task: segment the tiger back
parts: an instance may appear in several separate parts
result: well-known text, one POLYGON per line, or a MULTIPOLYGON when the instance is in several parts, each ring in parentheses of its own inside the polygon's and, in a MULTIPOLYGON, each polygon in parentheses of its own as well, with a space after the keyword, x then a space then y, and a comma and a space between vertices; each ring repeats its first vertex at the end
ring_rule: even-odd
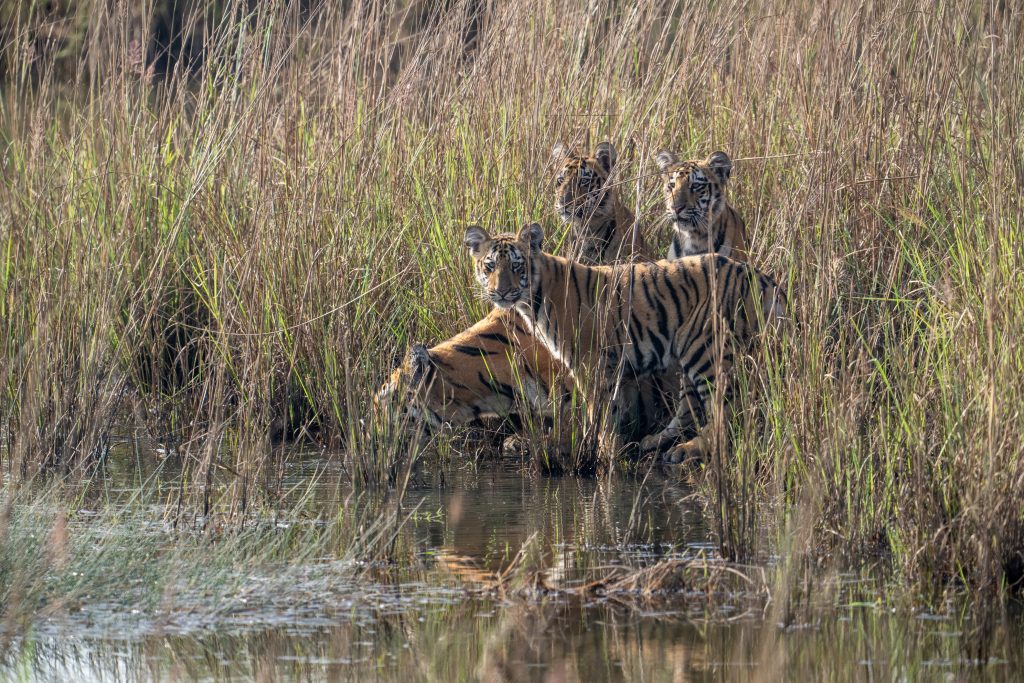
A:
POLYGON ((547 351, 515 317, 493 309, 485 318, 461 333, 428 349, 424 344, 414 344, 408 351, 403 361, 393 372, 378 394, 381 399, 394 398, 399 401, 408 417, 434 430, 443 423, 463 425, 487 418, 509 415, 517 405, 525 405, 542 412, 551 399, 552 387, 568 388, 557 379, 561 370, 547 351))

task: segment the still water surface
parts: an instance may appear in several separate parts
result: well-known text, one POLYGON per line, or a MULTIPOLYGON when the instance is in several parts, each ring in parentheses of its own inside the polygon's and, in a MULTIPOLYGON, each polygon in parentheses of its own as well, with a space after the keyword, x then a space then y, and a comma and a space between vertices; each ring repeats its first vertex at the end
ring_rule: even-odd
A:
MULTIPOLYGON (((492 463, 418 475, 405 500, 419 570, 399 580, 351 581, 328 560, 275 575, 273 568, 251 572, 250 592, 210 614, 131 615, 119 604, 89 605, 73 616, 47 621, 3 660, 0 678, 27 680, 482 680, 486 681, 886 680, 1017 679, 1024 665, 1024 629, 1019 615, 1010 615, 980 652, 965 635, 971 624, 961 618, 891 611, 871 602, 872 582, 861 576, 835 574, 824 578, 826 602, 790 613, 783 627, 779 601, 742 579, 759 568, 737 568, 737 580, 711 595, 697 591, 656 603, 624 605, 561 594, 504 597, 486 589, 528 543, 530 565, 542 570, 548 585, 571 588, 616 567, 643 567, 662 559, 715 558, 702 511, 686 486, 661 476, 602 480, 529 476, 514 467, 492 463)), ((327 510, 345 497, 331 462, 307 457, 292 464, 284 481, 305 492, 315 476, 314 497, 327 510)))

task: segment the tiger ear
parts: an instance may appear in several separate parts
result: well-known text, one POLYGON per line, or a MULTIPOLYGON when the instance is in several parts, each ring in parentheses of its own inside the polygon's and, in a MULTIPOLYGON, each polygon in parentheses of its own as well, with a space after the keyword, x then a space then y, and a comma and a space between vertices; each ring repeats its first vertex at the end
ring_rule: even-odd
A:
POLYGON ((670 167, 674 165, 678 162, 678 158, 672 151, 666 150, 661 150, 655 157, 655 161, 660 170, 664 172, 670 167))
POLYGON ((481 227, 477 225, 472 225, 466 228, 464 243, 474 257, 478 257, 483 249, 483 245, 491 239, 488 233, 481 227))
POLYGON ((719 180, 723 183, 728 180, 731 174, 732 166, 732 161, 728 155, 721 151, 715 151, 707 158, 706 163, 713 172, 718 176, 719 180))
POLYGON ((519 235, 519 241, 525 244, 529 245, 531 252, 539 252, 543 242, 543 228, 537 223, 532 223, 525 226, 521 231, 519 235))
POLYGON ((414 344, 408 349, 403 363, 409 385, 412 387, 418 386, 422 381, 432 363, 427 347, 423 344, 414 344))
POLYGON ((606 173, 610 173, 617 159, 617 154, 613 145, 609 142, 605 141, 600 143, 595 150, 594 156, 606 173))
POLYGON ((552 164, 558 164, 563 162, 570 156, 570 152, 567 146, 561 142, 557 142, 552 146, 550 158, 552 164))

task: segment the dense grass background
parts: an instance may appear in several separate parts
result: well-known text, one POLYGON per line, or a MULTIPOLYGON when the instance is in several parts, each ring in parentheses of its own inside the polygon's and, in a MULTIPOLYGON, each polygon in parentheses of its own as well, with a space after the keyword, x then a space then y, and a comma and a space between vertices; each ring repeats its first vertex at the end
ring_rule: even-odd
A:
POLYGON ((481 317, 487 309, 474 297, 460 235, 469 220, 497 229, 538 218, 553 231, 547 150, 557 141, 590 145, 607 138, 619 146, 624 193, 656 243, 668 246, 652 157, 663 146, 693 157, 723 148, 736 159, 730 197, 748 223, 754 262, 785 282, 800 325, 768 343, 742 394, 732 442, 696 474, 725 555, 742 558, 758 551, 758 525, 771 524, 794 552, 892 558, 899 574, 930 600, 947 587, 966 586, 979 604, 995 604, 1024 569, 1024 351, 1017 338, 1024 328, 1022 11, 1011 3, 619 2, 397 2, 277 6, 228 2, 201 11, 160 3, 140 11, 105 2, 2 5, 0 113, 0 424, 8 488, 42 470, 81 474, 125 425, 143 425, 181 461, 204 506, 221 503, 240 513, 272 485, 281 465, 274 437, 316 424, 320 439, 341 448, 355 483, 387 485, 408 457, 379 430, 366 430, 371 395, 409 342, 441 340, 481 317), (226 491, 211 487, 218 471, 226 477, 226 491))

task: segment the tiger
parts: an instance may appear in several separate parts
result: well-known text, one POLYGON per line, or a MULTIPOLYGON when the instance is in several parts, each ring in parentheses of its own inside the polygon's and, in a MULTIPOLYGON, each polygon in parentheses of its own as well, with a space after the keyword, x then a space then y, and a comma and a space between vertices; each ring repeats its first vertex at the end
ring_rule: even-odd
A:
POLYGON ((725 186, 732 172, 732 160, 722 151, 715 151, 703 160, 680 161, 672 151, 662 150, 654 158, 660 170, 666 210, 673 224, 674 232, 667 259, 673 260, 687 256, 715 253, 740 261, 746 261, 748 247, 744 222, 734 208, 727 203, 724 194, 725 186))
POLYGON ((590 266, 630 259, 654 260, 637 225, 635 216, 620 199, 612 174, 617 158, 616 149, 608 142, 601 142, 589 157, 570 150, 562 142, 554 145, 551 152, 552 161, 559 169, 555 178, 555 208, 562 221, 569 225, 574 243, 567 256, 590 266))
POLYGON ((488 418, 509 416, 521 405, 543 414, 552 399, 564 399, 571 391, 561 367, 548 352, 515 317, 504 311, 491 310, 486 317, 461 333, 430 348, 423 344, 413 344, 377 395, 381 401, 391 398, 399 400, 407 417, 425 426, 428 433, 444 424, 467 425, 488 418))
MULTIPOLYGON (((374 397, 378 407, 397 401, 408 417, 421 422, 428 432, 443 424, 464 425, 485 419, 515 415, 524 408, 543 418, 555 417, 556 407, 570 402, 574 389, 566 371, 530 333, 513 312, 494 309, 482 320, 452 338, 429 348, 421 344, 413 345, 374 397)), ((635 219, 619 198, 618 190, 610 181, 618 157, 612 143, 602 141, 589 156, 574 152, 559 144, 552 148, 552 158, 558 166, 554 184, 554 207, 561 218, 570 225, 575 246, 574 255, 590 262, 602 262, 627 254, 642 259, 652 258, 641 236, 634 234, 635 219)), ((664 421, 667 408, 660 393, 638 386, 624 389, 633 396, 636 408, 630 430, 642 434, 664 421)))
MULTIPOLYGON (((703 160, 680 161, 671 150, 661 150, 654 159, 662 173, 664 204, 674 229, 667 257, 672 260, 684 257, 715 253, 741 261, 748 261, 745 223, 738 213, 724 198, 724 187, 731 176, 732 162, 726 153, 717 150, 703 160)), ((680 404, 691 407, 693 424, 700 421, 700 401, 693 386, 684 378, 667 376, 661 381, 667 387, 678 383, 681 389, 680 404)))
MULTIPOLYGON (((732 369, 734 340, 739 348, 747 346, 764 321, 784 317, 784 296, 774 280, 745 263, 717 254, 685 257, 677 260, 592 267, 542 251, 544 230, 535 222, 524 227, 519 234, 507 233, 491 237, 481 226, 469 226, 463 240, 473 259, 475 278, 494 310, 514 311, 533 334, 568 371, 587 403, 588 412, 601 428, 602 449, 615 455, 620 450, 618 421, 628 412, 630 397, 615 391, 624 376, 628 380, 661 375, 675 369, 691 381, 703 405, 707 406, 716 385, 732 369)), ((663 457, 671 462, 703 456, 708 448, 707 425, 693 439, 678 441, 691 415, 678 411, 666 428, 643 439, 646 443, 677 440, 663 457)))

